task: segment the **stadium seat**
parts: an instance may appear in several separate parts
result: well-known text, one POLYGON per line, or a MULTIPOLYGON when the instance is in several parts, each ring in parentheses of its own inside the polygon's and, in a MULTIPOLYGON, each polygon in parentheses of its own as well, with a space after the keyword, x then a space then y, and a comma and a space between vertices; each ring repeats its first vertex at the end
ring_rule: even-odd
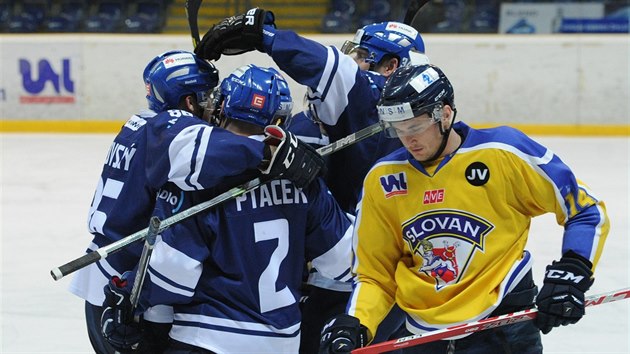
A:
POLYGON ((131 33, 156 33, 161 31, 165 21, 165 14, 166 6, 164 2, 160 0, 142 0, 136 1, 135 5, 131 7, 133 14, 126 18, 123 25, 123 31, 131 33))
POLYGON ((356 28, 353 22, 353 17, 356 11, 356 5, 354 0, 333 0, 332 2, 331 11, 322 18, 322 32, 327 33, 349 33, 354 32, 356 28))
POLYGON ((59 12, 55 15, 48 18, 45 23, 45 29, 49 32, 76 32, 80 30, 84 19, 84 15, 86 11, 84 2, 80 0, 59 0, 59 12))
POLYGON ((7 32, 20 33, 30 33, 39 31, 50 8, 50 1, 44 0, 23 0, 25 1, 16 2, 12 8, 13 15, 8 18, 7 32))
POLYGON ((6 26, 12 14, 12 10, 13 2, 9 0, 0 0, 0 32, 4 32, 6 30, 6 26))
POLYGON ((358 22, 358 27, 361 27, 375 23, 378 23, 390 20, 391 14, 392 13, 391 8, 389 1, 383 0, 372 0, 372 2, 368 12, 360 17, 358 22))
POLYGON ((119 32, 121 23, 125 10, 125 2, 121 0, 100 0, 96 5, 96 9, 93 14, 88 17, 85 21, 84 30, 87 32, 119 32))

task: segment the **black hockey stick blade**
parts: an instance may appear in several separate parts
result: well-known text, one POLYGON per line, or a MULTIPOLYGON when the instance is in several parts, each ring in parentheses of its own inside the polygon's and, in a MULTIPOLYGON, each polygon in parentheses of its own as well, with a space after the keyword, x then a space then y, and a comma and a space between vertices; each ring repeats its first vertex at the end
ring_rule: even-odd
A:
POLYGON ((196 48, 200 41, 200 37, 198 25, 198 14, 200 6, 201 6, 202 0, 186 0, 185 5, 186 16, 189 26, 194 48, 196 48))
POLYGON ((412 26, 414 20, 419 11, 423 6, 429 2, 429 0, 410 0, 410 2, 405 15, 403 22, 405 24, 412 26))

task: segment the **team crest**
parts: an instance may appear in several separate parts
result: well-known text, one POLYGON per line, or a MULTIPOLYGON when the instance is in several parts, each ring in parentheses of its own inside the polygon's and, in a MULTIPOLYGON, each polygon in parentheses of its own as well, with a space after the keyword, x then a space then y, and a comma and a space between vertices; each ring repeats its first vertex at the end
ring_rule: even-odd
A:
POLYGON ((446 286, 457 282, 465 272, 470 262, 477 251, 484 252, 485 237, 493 230, 494 226, 486 220, 476 215, 459 210, 441 209, 419 214, 402 225, 403 237, 414 254, 422 258, 422 264, 417 271, 435 279, 436 290, 440 290, 446 286))

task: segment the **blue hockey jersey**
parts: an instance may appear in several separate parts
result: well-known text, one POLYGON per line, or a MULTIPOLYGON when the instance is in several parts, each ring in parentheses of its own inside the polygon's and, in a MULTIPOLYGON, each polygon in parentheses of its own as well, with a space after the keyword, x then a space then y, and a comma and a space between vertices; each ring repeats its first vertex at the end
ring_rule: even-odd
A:
MULTIPOLYGON (((334 47, 326 47, 314 41, 301 37, 292 31, 278 30, 266 25, 265 30, 264 49, 273 59, 279 68, 300 84, 307 86, 307 99, 309 104, 323 123, 331 142, 335 141, 379 121, 376 105, 386 78, 376 72, 362 71, 353 59, 334 47)), ((371 166, 380 158, 402 146, 399 140, 385 137, 384 133, 380 133, 348 147, 330 156, 326 181, 331 191, 344 210, 354 213, 363 180, 371 166)))
MULTIPOLYGON (((139 302, 139 311, 158 305, 174 305, 174 322, 170 335, 173 339, 219 353, 297 353, 299 348, 300 320, 299 302, 304 263, 309 261, 326 277, 346 282, 350 281, 352 223, 328 191, 322 179, 317 180, 301 191, 289 181, 283 179, 271 181, 238 197, 174 225, 158 235, 139 302)), ((170 217, 176 209, 189 207, 209 199, 206 192, 184 192, 169 182, 159 194, 183 196, 176 203, 165 199, 158 199, 155 213, 161 218, 170 217)))
MULTIPOLYGON (((148 226, 148 221, 153 211, 156 198, 178 204, 181 195, 158 194, 158 190, 167 182, 171 182, 183 190, 198 190, 220 185, 232 176, 238 175, 247 170, 256 169, 263 157, 263 143, 233 134, 225 130, 215 127, 185 111, 170 110, 156 114, 149 110, 131 117, 124 125, 114 140, 107 154, 89 212, 88 227, 93 236, 88 252, 107 245, 148 226)), ((100 306, 104 300, 103 289, 111 277, 133 268, 138 261, 142 248, 142 243, 135 243, 108 257, 77 272, 70 286, 71 292, 95 305, 100 306)))

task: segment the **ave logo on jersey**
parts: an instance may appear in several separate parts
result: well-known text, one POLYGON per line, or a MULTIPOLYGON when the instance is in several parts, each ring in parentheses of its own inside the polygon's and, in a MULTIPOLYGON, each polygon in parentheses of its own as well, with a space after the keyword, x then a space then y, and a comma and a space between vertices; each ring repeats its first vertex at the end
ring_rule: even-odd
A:
POLYGON ((479 216, 459 210, 443 209, 438 209, 422 213, 405 222, 402 226, 403 238, 414 255, 419 256, 422 262, 417 271, 435 280, 436 291, 450 284, 455 283, 461 279, 474 255, 478 251, 484 252, 485 237, 494 229, 494 225, 479 216))
POLYGON ((389 198, 393 196, 400 195, 405 195, 408 193, 407 188, 406 174, 404 172, 400 172, 400 173, 381 176, 379 180, 382 188, 384 192, 385 198, 389 198))
POLYGON ((427 204, 442 203, 444 200, 444 196, 445 190, 443 189, 438 189, 436 190, 429 190, 424 192, 423 200, 423 204, 427 204))
POLYGON ((469 183, 474 186, 481 186, 485 184, 489 181, 490 176, 490 172, 488 167, 484 163, 480 162, 473 162, 466 168, 465 173, 465 177, 468 182, 469 183))

